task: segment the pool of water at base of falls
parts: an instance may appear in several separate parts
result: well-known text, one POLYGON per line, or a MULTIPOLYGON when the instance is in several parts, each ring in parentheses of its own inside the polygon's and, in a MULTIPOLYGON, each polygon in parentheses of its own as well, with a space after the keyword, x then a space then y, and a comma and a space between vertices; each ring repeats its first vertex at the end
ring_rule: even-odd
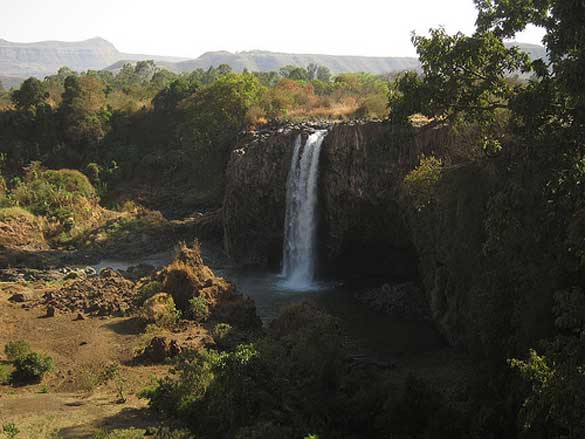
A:
MULTIPOLYGON (((355 298, 351 289, 335 281, 316 281, 301 288, 295 288, 280 274, 230 267, 212 268, 215 273, 235 283, 240 291, 252 298, 255 302, 258 314, 266 326, 272 320, 278 317, 283 307, 296 302, 307 300, 313 301, 339 320, 344 339, 353 357, 365 357, 385 361, 391 361, 403 355, 422 353, 444 348, 445 344, 434 328, 431 322, 395 318, 374 310, 363 304, 355 298)), ((144 263, 159 267, 166 265, 173 259, 174 251, 168 251, 132 260, 119 260, 113 259, 103 260, 93 266, 98 270, 105 267, 124 270, 133 265, 144 263)))
POLYGON ((351 289, 337 282, 318 281, 313 283, 313 287, 297 290, 288 287, 283 275, 263 272, 226 268, 215 272, 237 284, 239 290, 254 299, 258 314, 265 324, 278 317, 281 311, 286 305, 305 300, 313 301, 339 320, 345 343, 349 345, 353 357, 370 357, 374 359, 390 361, 404 355, 426 352, 444 348, 444 343, 430 321, 424 321, 394 318, 372 309, 357 300, 351 289))

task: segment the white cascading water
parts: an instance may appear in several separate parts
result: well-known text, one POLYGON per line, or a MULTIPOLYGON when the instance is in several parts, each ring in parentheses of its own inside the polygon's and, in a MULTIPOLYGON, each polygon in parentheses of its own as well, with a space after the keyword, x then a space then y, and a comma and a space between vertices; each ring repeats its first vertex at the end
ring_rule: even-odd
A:
POLYGON ((315 268, 316 212, 318 196, 319 158, 322 144, 327 132, 326 130, 319 130, 309 136, 303 146, 300 135, 296 139, 287 185, 286 212, 284 230, 283 261, 283 274, 286 286, 291 289, 304 290, 312 288, 315 268))

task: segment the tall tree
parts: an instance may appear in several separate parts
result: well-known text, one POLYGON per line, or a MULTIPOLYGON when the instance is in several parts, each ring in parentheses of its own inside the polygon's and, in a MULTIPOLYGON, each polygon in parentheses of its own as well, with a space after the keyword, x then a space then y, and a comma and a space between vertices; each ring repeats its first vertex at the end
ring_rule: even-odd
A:
POLYGON ((46 102, 49 95, 46 84, 35 78, 31 77, 24 81, 18 90, 13 91, 11 98, 14 104, 18 110, 25 111, 33 109, 37 106, 46 102))

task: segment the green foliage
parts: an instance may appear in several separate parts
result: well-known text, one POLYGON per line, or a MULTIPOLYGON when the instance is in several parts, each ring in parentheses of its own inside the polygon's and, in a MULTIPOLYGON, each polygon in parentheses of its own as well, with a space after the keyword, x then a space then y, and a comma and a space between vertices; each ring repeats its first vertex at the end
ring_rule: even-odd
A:
POLYGON ((10 439, 16 438, 20 431, 14 423, 4 423, 2 427, 2 431, 7 438, 10 439))
POLYGON ((201 88, 183 103, 183 108, 186 118, 181 130, 183 138, 192 145, 201 148, 205 151, 211 148, 218 148, 221 152, 230 145, 230 140, 246 127, 246 114, 253 105, 258 102, 263 89, 256 77, 250 73, 241 75, 229 73, 219 77, 215 82, 201 88))
POLYGON ((207 320, 210 314, 209 306, 207 301, 204 297, 199 296, 189 299, 189 305, 191 314, 195 320, 201 322, 207 320))
POLYGON ((328 411, 337 405, 331 399, 341 384, 340 375, 342 369, 340 339, 334 320, 307 305, 300 305, 289 310, 283 318, 271 331, 271 335, 253 344, 238 345, 233 351, 220 353, 213 351, 189 352, 181 358, 172 377, 161 380, 156 388, 146 393, 154 410, 177 417, 188 424, 191 430, 201 437, 269 438, 277 436, 285 438, 304 437, 307 431, 324 431, 328 411))
POLYGON ((163 292, 163 286, 161 282, 157 281, 150 281, 145 283, 140 286, 138 295, 136 301, 138 305, 142 305, 145 301, 153 296, 158 293, 163 292))
POLYGON ((414 113, 421 113, 429 118, 450 119, 460 116, 469 120, 483 120, 487 123, 492 122, 495 109, 506 108, 515 88, 507 79, 509 73, 519 69, 529 69, 529 59, 527 54, 514 47, 508 48, 493 32, 478 33, 470 37, 460 33, 449 35, 442 29, 431 29, 429 37, 413 35, 412 40, 417 50, 424 75, 424 80, 414 73, 408 73, 399 77, 395 85, 396 91, 391 94, 390 103, 393 118, 402 122, 414 113))
POLYGON ((147 299, 144 303, 141 309, 140 316, 147 322, 153 323, 162 328, 171 329, 175 327, 181 316, 181 312, 176 307, 172 296, 164 292, 159 292, 147 299))
MULTIPOLYGON (((276 437, 287 439, 302 437, 429 437, 451 439, 464 438, 462 424, 439 394, 422 381, 411 378, 398 394, 392 392, 381 376, 372 371, 344 366, 342 340, 336 320, 318 310, 315 306, 304 303, 290 306, 270 327, 267 335, 250 344, 241 344, 226 352, 207 351, 189 352, 182 355, 172 375, 159 381, 156 387, 144 393, 155 411, 173 417, 186 424, 196 437, 207 438, 269 439, 276 437)), ((224 332, 217 325, 214 333, 224 332)))
POLYGON ((30 353, 31 349, 29 343, 23 340, 18 340, 14 341, 11 341, 6 344, 4 348, 4 352, 6 356, 9 361, 13 361, 30 353))
POLYGON ((441 394, 434 390, 425 382, 411 375, 407 379, 399 397, 395 399, 389 398, 384 408, 383 414, 378 417, 379 427, 383 433, 382 437, 415 438, 466 438, 461 420, 457 420, 457 414, 448 408, 441 394))
POLYGON ((51 220, 59 222, 68 229, 72 229, 77 223, 82 223, 92 217, 98 199, 97 194, 87 177, 78 171, 69 169, 53 170, 44 170, 39 163, 32 163, 27 169, 24 179, 18 182, 11 192, 11 196, 15 203, 25 208, 36 215, 44 216, 51 220))
POLYGON ((7 384, 11 381, 10 380, 13 370, 13 368, 11 364, 6 364, 0 363, 0 384, 7 384))
POLYGON ((310 73, 305 68, 292 65, 288 65, 281 68, 279 72, 282 77, 293 80, 302 80, 300 81, 312 79, 314 78, 310 78, 310 73))
POLYGON ((219 342, 223 341, 229 336, 232 331, 232 326, 226 323, 219 323, 214 326, 214 327, 212 331, 212 335, 217 344, 217 342, 219 342))
POLYGON ((41 381, 44 375, 53 369, 53 361, 51 357, 42 355, 38 353, 33 352, 17 358, 14 361, 15 370, 13 374, 13 379, 18 382, 37 382, 41 381))
POLYGON ((82 77, 70 76, 65 80, 63 98, 60 109, 65 125, 64 135, 67 142, 79 149, 96 146, 107 134, 110 115, 105 106, 106 102, 105 85, 97 76, 87 75, 82 77))
POLYGON ((31 77, 24 81, 18 90, 13 91, 12 96, 12 101, 18 110, 23 111, 33 110, 38 106, 46 102, 49 95, 46 85, 38 79, 31 77))
POLYGON ((403 183, 406 194, 411 200, 413 206, 419 211, 429 207, 433 203, 435 187, 441 176, 441 172, 443 167, 443 161, 433 156, 427 157, 423 156, 420 161, 419 165, 406 176, 403 183))

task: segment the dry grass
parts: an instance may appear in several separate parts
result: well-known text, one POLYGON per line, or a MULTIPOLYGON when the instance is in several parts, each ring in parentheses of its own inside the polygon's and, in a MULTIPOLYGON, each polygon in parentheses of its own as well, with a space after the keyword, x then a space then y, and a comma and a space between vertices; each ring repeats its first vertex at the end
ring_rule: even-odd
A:
POLYGON ((308 108, 304 107, 297 108, 289 112, 288 116, 294 119, 314 118, 335 119, 343 119, 348 118, 358 110, 360 104, 354 99, 346 99, 341 102, 337 102, 327 106, 320 106, 308 108))
POLYGON ((0 208, 0 246, 8 248, 28 248, 40 250, 47 248, 47 243, 45 237, 45 233, 47 230, 47 224, 45 220, 19 207, 0 208))

